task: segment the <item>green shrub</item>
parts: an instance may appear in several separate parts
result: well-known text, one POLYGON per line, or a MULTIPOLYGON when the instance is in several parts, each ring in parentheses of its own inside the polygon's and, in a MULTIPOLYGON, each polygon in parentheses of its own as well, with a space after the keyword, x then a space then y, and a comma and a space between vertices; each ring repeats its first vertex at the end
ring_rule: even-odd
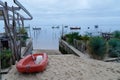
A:
POLYGON ((114 31, 113 33, 113 37, 116 38, 120 39, 120 31, 114 31))
POLYGON ((88 47, 89 53, 93 58, 98 59, 103 59, 105 56, 107 49, 106 43, 104 39, 100 37, 91 37, 88 43, 88 47))
POLYGON ((12 55, 10 50, 8 49, 3 49, 5 50, 1 51, 0 55, 1 63, 1 68, 3 69, 8 67, 12 64, 10 64, 10 60, 12 55))
POLYGON ((85 36, 81 36, 81 40, 85 41, 85 42, 89 40, 89 38, 86 34, 85 36))
POLYGON ((29 37, 28 36, 27 30, 23 27, 20 27, 19 34, 21 35, 20 38, 22 46, 21 44, 21 46, 25 47, 26 45, 26 41, 29 37))
POLYGON ((89 39, 89 38, 86 34, 85 36, 81 36, 81 40, 83 40, 85 44, 86 44, 89 39))
POLYGON ((81 37, 78 32, 72 32, 74 33, 67 34, 64 36, 68 39, 66 39, 69 44, 73 44, 73 40, 76 39, 80 39, 81 37))
POLYGON ((118 57, 120 54, 120 40, 115 38, 111 39, 108 41, 109 46, 109 50, 108 50, 110 58, 111 57, 118 57))
POLYGON ((89 37, 86 35, 82 36, 81 35, 82 45, 80 46, 83 46, 84 43, 84 47, 85 48, 81 47, 82 48, 83 48, 81 51, 86 51, 87 49, 87 42, 89 41, 89 37))
POLYGON ((23 27, 21 27, 19 33, 23 35, 21 36, 24 41, 25 39, 25 42, 27 38, 28 40, 28 34, 25 28, 23 27))
POLYGON ((26 34, 27 32, 25 28, 24 27, 20 27, 19 33, 22 34, 26 34))

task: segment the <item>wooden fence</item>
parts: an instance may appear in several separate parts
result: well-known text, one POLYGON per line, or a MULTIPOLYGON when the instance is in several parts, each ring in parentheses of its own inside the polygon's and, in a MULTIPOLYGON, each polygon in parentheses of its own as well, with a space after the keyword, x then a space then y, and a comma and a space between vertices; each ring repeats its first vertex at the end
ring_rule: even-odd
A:
MULTIPOLYGON (((85 57, 89 57, 91 56, 86 56, 84 52, 85 50, 86 52, 86 47, 85 42, 78 40, 74 40, 73 45, 68 44, 67 42, 61 39, 59 41, 59 50, 64 54, 74 54, 80 57, 84 56, 85 57)), ((104 59, 103 61, 108 62, 120 62, 120 58, 106 58, 108 59, 104 59)))
POLYGON ((82 40, 78 40, 74 39, 73 44, 74 47, 80 51, 84 53, 86 50, 86 45, 84 41, 82 40))
POLYGON ((86 57, 84 56, 88 57, 86 55, 74 47, 70 45, 66 42, 64 40, 60 39, 59 42, 59 51, 60 49, 61 53, 66 54, 74 54, 80 57, 84 57, 82 56, 86 57))

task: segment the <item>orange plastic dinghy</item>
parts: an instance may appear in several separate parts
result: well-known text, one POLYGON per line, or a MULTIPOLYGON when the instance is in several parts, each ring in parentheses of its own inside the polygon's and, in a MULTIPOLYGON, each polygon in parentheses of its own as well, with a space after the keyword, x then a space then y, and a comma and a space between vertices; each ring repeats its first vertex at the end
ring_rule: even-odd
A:
POLYGON ((45 70, 48 63, 48 55, 45 53, 38 53, 40 54, 36 54, 28 55, 24 58, 19 61, 16 65, 17 70, 22 73, 30 73, 37 72, 41 72, 45 70), (38 56, 40 57, 41 55, 42 59, 41 61, 36 63, 37 62, 35 62, 38 56))

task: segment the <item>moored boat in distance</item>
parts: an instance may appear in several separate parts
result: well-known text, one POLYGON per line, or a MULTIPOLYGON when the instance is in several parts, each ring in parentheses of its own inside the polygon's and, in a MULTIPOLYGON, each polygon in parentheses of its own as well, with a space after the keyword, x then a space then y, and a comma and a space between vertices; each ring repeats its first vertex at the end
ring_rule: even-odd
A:
POLYGON ((30 28, 28 25, 27 27, 23 27, 26 29, 30 28))
POLYGON ((33 30, 41 30, 40 26, 39 28, 33 28, 33 30))
POLYGON ((56 28, 59 28, 59 26, 56 26, 56 28))
POLYGON ((59 26, 54 27, 53 25, 52 29, 57 28, 58 30, 59 26))
POLYGON ((79 27, 70 27, 70 30, 78 30, 82 28, 79 27))
POLYGON ((68 26, 64 26, 64 28, 68 28, 68 26))

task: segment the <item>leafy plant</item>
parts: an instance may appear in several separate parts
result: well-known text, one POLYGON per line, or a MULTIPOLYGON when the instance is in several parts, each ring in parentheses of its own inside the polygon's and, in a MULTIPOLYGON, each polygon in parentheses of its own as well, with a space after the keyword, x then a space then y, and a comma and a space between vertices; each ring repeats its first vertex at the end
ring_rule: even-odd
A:
POLYGON ((20 34, 22 34, 22 39, 25 40, 28 38, 28 34, 25 28, 23 27, 21 27, 19 31, 20 34))
POLYGON ((5 50, 1 51, 0 55, 1 63, 1 67, 2 69, 6 68, 10 66, 10 59, 12 55, 11 52, 11 50, 7 49, 3 49, 5 50))
POLYGON ((26 34, 27 32, 25 28, 24 27, 20 27, 19 32, 21 34, 26 34))
POLYGON ((89 39, 89 38, 86 34, 85 36, 81 36, 81 40, 82 40, 86 43, 89 39))
POLYGON ((81 36, 80 36, 78 32, 72 32, 74 33, 66 34, 65 37, 67 38, 67 42, 71 44, 73 44, 73 40, 76 39, 80 39, 81 36))
POLYGON ((89 37, 86 35, 83 36, 82 35, 80 40, 82 41, 82 46, 81 44, 82 47, 80 48, 84 48, 80 51, 86 51, 87 47, 87 42, 89 41, 89 37))
POLYGON ((84 40, 89 40, 89 36, 85 35, 81 37, 83 41, 84 40))
POLYGON ((116 38, 120 39, 120 31, 114 31, 113 33, 113 37, 116 38))
POLYGON ((108 50, 110 58, 111 57, 118 57, 120 54, 120 40, 115 38, 111 39, 108 41, 109 46, 109 50, 108 50))
POLYGON ((19 31, 19 34, 21 34, 21 39, 20 37, 21 41, 22 46, 26 46, 26 40, 28 39, 28 35, 26 29, 23 27, 21 27, 19 31))
POLYGON ((88 49, 91 56, 96 59, 103 59, 105 56, 107 49, 106 43, 104 39, 100 37, 94 37, 90 38, 90 39, 88 43, 88 49))

